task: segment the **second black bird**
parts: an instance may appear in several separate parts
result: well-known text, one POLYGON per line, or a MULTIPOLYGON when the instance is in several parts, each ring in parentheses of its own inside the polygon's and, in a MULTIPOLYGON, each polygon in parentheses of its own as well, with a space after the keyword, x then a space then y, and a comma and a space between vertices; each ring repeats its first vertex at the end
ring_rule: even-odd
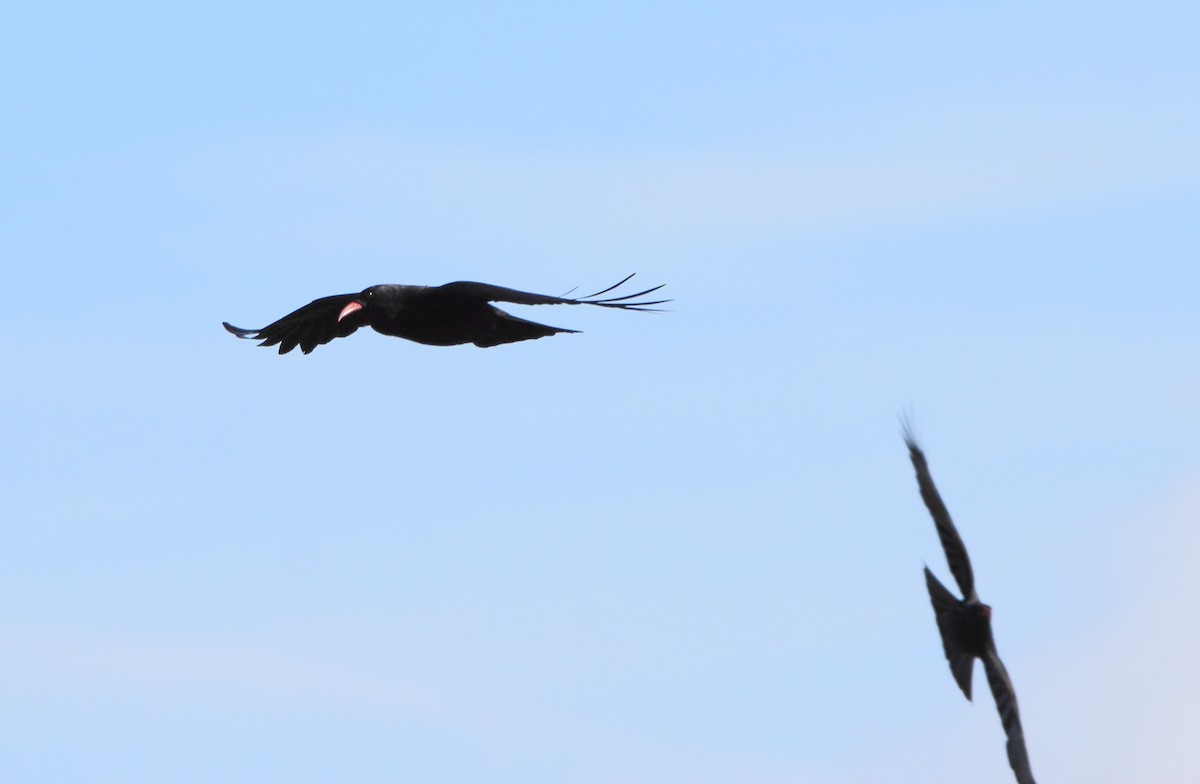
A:
POLYGON ((1009 762, 1019 784, 1035 784, 1028 757, 1014 689, 994 643, 991 624, 992 608, 981 602, 974 587, 972 568, 963 542, 934 484, 924 454, 915 441, 910 429, 905 426, 904 437, 916 475, 922 498, 933 519, 951 571, 963 595, 961 600, 952 594, 927 568, 923 571, 944 649, 953 677, 966 697, 970 701, 973 666, 976 658, 981 659, 1007 738, 1007 751, 1009 762))

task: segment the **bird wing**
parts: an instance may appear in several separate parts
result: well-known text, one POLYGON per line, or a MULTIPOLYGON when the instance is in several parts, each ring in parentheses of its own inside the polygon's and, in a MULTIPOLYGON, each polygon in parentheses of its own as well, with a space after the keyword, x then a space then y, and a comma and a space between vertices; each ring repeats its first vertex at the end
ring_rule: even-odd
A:
POLYGON ((628 281, 634 275, 630 275, 614 285, 590 295, 578 298, 559 297, 526 292, 494 285, 470 281, 461 281, 449 283, 436 288, 440 292, 492 302, 505 302, 526 305, 565 304, 575 305, 586 304, 629 310, 653 311, 657 309, 651 306, 662 304, 671 300, 660 300, 642 301, 638 299, 663 288, 662 284, 636 293, 615 297, 603 297, 628 281))
POLYGON ((977 599, 973 582, 973 574, 966 548, 936 487, 931 476, 924 453, 917 444, 909 426, 906 422, 903 427, 903 436, 910 453, 910 458, 915 470, 921 496, 934 522, 951 571, 963 595, 963 599, 969 602, 977 599))
POLYGON ((286 354, 298 345, 305 354, 310 353, 316 346, 328 343, 335 338, 348 336, 361 326, 367 325, 367 319, 361 310, 350 314, 338 322, 338 315, 345 306, 361 295, 355 294, 345 294, 319 298, 261 329, 248 330, 223 322, 224 327, 239 338, 261 340, 260 346, 270 346, 279 345, 279 354, 286 354))
POLYGON ((943 644, 944 653, 956 682, 968 700, 972 700, 972 676, 975 657, 954 645, 950 636, 943 627, 943 623, 961 608, 963 603, 948 590, 926 566, 924 570, 927 587, 935 614, 943 644))
POLYGON ((1007 736, 1007 755, 1018 784, 1035 784, 1027 752, 1014 689, 1005 667, 994 648, 990 648, 983 660, 988 682, 1007 736))

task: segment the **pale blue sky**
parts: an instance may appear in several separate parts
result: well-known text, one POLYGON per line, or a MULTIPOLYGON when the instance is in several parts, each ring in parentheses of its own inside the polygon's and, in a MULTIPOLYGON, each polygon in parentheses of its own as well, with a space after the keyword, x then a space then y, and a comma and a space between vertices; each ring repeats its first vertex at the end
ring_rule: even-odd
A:
POLYGON ((973 707, 958 693, 943 659, 921 575, 922 562, 950 577, 899 438, 899 413, 911 407, 934 473, 969 548, 1019 697, 1038 780, 1194 782, 1195 634, 1186 623, 1200 594, 1200 370, 1200 228, 1200 18, 1187 3, 832 6, 691 3, 521 4, 66 4, 11 8, 0 14, 0 255, 6 263, 10 329, 0 357, 0 486, 7 511, 0 557, 0 780, 19 782, 834 782, 1010 782, 999 721, 985 693, 973 707), (258 327, 315 298, 383 282, 435 284, 469 278, 546 293, 601 288, 632 272, 676 298, 667 315, 542 307, 520 315, 585 332, 491 349, 426 347, 369 333, 286 358, 232 339, 219 322, 258 327))

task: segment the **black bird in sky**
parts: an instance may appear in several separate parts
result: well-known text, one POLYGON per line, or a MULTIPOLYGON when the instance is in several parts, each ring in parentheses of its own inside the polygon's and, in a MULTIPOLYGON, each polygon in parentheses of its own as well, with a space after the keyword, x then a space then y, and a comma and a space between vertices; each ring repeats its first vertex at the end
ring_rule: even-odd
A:
POLYGON ((963 595, 962 601, 954 596, 927 568, 923 571, 944 649, 953 677, 967 698, 971 700, 971 685, 974 659, 981 659, 1007 738, 1007 751, 1009 762, 1019 784, 1035 784, 1028 757, 1013 686, 995 647, 991 625, 992 607, 981 602, 975 590, 972 570, 965 546, 933 482, 925 457, 906 422, 903 434, 916 474, 921 496, 933 519, 951 571, 963 595))
POLYGON ((490 302, 506 302, 524 305, 585 304, 626 310, 653 311, 653 306, 670 300, 639 300, 662 288, 662 284, 633 294, 600 298, 628 282, 632 274, 614 285, 582 298, 546 296, 483 283, 462 281, 435 287, 389 284, 371 286, 357 294, 344 294, 320 298, 259 330, 239 328, 223 321, 224 328, 240 338, 262 341, 261 346, 279 346, 279 354, 286 354, 298 345, 305 354, 335 338, 348 336, 360 327, 369 326, 381 334, 399 337, 425 344, 443 346, 472 343, 480 348, 578 331, 541 324, 519 318, 492 306, 490 302))

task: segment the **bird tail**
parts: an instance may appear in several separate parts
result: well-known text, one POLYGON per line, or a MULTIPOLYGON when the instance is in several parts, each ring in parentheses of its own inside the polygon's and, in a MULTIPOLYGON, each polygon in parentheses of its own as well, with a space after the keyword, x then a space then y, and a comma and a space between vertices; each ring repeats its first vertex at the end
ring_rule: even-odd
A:
POLYGON ((540 338, 560 333, 573 333, 578 331, 546 325, 519 318, 498 309, 494 309, 497 318, 493 321, 486 335, 477 338, 472 342, 479 347, 489 347, 514 342, 540 338))
POLYGON ((928 591, 943 644, 944 652, 954 678, 967 699, 971 701, 972 679, 974 656, 959 649, 953 642, 948 630, 945 626, 954 613, 958 612, 963 602, 953 595, 926 567, 924 571, 928 591))

